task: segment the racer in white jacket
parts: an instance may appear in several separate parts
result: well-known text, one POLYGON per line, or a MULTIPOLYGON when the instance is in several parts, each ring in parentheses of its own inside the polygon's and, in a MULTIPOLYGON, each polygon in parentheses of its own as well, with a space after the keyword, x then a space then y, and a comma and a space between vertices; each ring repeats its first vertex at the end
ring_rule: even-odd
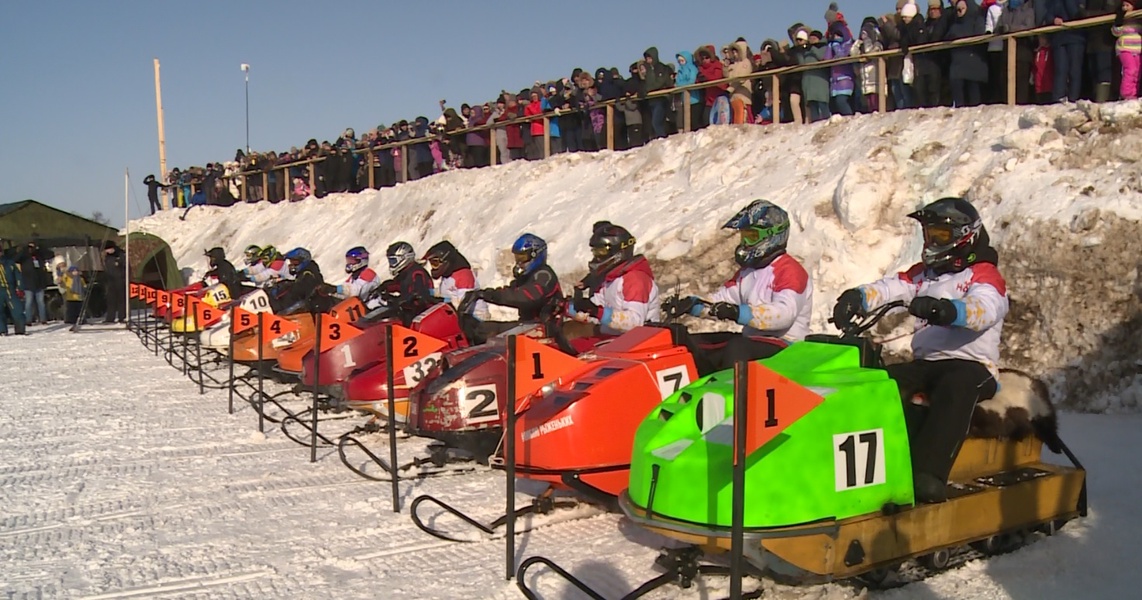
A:
POLYGON ((294 277, 289 271, 289 264, 273 245, 262 248, 258 261, 243 270, 243 274, 257 285, 263 287, 272 285, 279 280, 290 280, 294 277))
POLYGON ((722 348, 710 348, 701 353, 709 356, 701 357, 718 369, 729 368, 736 362, 756 360, 774 355, 790 342, 802 340, 809 332, 812 305, 813 287, 808 273, 796 259, 786 253, 789 236, 790 222, 786 211, 767 200, 755 200, 726 223, 724 228, 740 231, 741 240, 734 253, 740 270, 706 301, 694 296, 668 300, 663 307, 673 316, 687 314, 731 321, 743 326, 742 335, 734 337, 722 348))
POLYGON ((341 298, 357 297, 363 301, 368 298, 371 292, 379 286, 381 282, 375 271, 369 268, 369 252, 363 247, 358 246, 351 249, 346 253, 346 264, 345 269, 348 276, 346 282, 337 286, 336 293, 341 298))
POLYGON ((993 397, 997 390, 999 347, 1003 320, 1009 308, 1005 282, 998 268, 998 259, 976 209, 963 198, 942 198, 909 215, 921 223, 924 237, 923 261, 904 272, 842 293, 834 310, 834 322, 840 326, 852 322, 853 317, 897 300, 909 303, 908 311, 919 319, 911 344, 915 361, 888 366, 889 375, 898 382, 908 418, 916 499, 923 502, 940 502, 946 499, 946 480, 968 430, 975 403, 993 397), (926 408, 912 403, 912 396, 923 392, 929 401, 926 408))
POLYGON ((580 321, 589 321, 599 324, 594 336, 568 340, 578 352, 585 352, 601 341, 615 337, 651 321, 662 321, 658 288, 648 261, 641 255, 634 255, 635 237, 625 228, 603 221, 595 224, 589 243, 593 257, 589 264, 589 275, 576 287, 577 293, 568 306, 569 316, 580 321))
MULTIPOLYGON (((431 277, 439 282, 435 291, 436 296, 458 308, 468 292, 479 289, 479 283, 468 261, 451 242, 445 240, 435 244, 429 248, 420 261, 428 265, 431 277)), ((486 302, 480 300, 475 302, 471 315, 482 322, 490 319, 490 313, 486 302)))

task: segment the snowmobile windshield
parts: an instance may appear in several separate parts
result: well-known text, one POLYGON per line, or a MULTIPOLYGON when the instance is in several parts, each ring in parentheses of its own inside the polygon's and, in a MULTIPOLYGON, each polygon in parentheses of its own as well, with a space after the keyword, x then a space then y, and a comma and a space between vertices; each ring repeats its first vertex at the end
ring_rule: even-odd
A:
POLYGON ((780 224, 769 227, 751 227, 740 230, 740 237, 742 245, 748 247, 756 245, 769 238, 784 231, 788 228, 788 224, 780 224))
POLYGON ((948 223, 929 223, 923 225, 924 244, 929 247, 936 246, 947 246, 953 242, 955 233, 953 225, 948 223))

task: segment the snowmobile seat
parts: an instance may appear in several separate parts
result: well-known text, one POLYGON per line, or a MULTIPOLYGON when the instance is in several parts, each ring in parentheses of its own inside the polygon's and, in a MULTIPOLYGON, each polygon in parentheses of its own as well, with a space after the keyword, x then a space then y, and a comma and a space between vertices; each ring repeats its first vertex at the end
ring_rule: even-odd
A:
POLYGON ((847 345, 857 347, 860 352, 860 366, 864 368, 883 369, 885 366, 882 359, 880 345, 865 337, 847 337, 824 334, 811 334, 806 336, 805 341, 817 343, 847 345))

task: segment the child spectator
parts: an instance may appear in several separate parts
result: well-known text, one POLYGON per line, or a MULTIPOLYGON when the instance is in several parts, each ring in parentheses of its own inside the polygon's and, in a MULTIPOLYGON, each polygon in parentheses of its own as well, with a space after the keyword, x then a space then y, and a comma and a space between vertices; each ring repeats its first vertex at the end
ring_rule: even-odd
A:
MULTIPOLYGON (((863 111, 869 113, 878 111, 879 105, 879 79, 880 75, 877 60, 864 60, 859 67, 859 73, 861 97, 863 104, 863 111)), ((881 52, 883 47, 880 37, 880 31, 875 18, 869 17, 863 21, 860 34, 860 39, 852 46, 851 55, 856 56, 881 52)))
MULTIPOLYGON (((632 148, 643 145, 642 118, 641 110, 635 97, 641 84, 636 78, 632 77, 628 84, 623 97, 616 106, 623 113, 626 125, 627 147, 632 148)), ((632 72, 637 72, 638 63, 630 65, 632 72)))
POLYGON ((1038 38, 1038 46, 1035 52, 1032 70, 1033 74, 1036 99, 1037 104, 1047 104, 1052 101, 1054 74, 1053 55, 1049 37, 1041 34, 1038 38))
POLYGON ((1115 49, 1119 57, 1122 67, 1122 74, 1120 88, 1120 95, 1122 99, 1137 99, 1139 90, 1139 73, 1142 61, 1142 25, 1135 20, 1125 21, 1125 14, 1134 10, 1134 6, 1129 0, 1122 4, 1117 13, 1112 31, 1117 40, 1115 49))
MULTIPOLYGON (((854 114, 853 105, 851 98, 855 88, 853 67, 850 63, 832 66, 830 70, 830 93, 833 111, 844 116, 850 116, 854 114)), ((825 52, 825 59, 829 60, 846 58, 850 56, 853 40, 852 35, 841 13, 836 13, 836 19, 829 25, 827 35, 828 41, 825 52)))
POLYGON ((77 266, 71 265, 61 277, 59 283, 61 293, 66 304, 64 323, 69 324, 76 324, 79 319, 86 291, 87 284, 77 266))

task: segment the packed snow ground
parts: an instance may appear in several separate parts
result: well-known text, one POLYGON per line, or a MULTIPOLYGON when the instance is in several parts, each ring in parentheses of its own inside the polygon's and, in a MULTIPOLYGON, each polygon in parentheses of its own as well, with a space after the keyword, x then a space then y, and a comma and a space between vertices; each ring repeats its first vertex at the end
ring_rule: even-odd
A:
MULTIPOLYGON (((215 390, 199 395, 197 386, 141 345, 132 332, 89 329, 74 335, 57 326, 0 341, 0 380, 6 381, 0 416, 0 594, 4 599, 233 598, 521 598, 514 584, 503 581, 503 540, 464 544, 439 541, 415 529, 406 512, 410 498, 429 492, 485 518, 503 509, 503 474, 483 471, 403 484, 403 513, 391 512, 389 485, 361 480, 342 466, 334 451, 323 449, 311 465, 308 450, 289 441, 272 425, 259 435, 254 411, 241 403, 235 415, 226 414, 227 392, 215 390)), ((1142 415, 1064 414, 1061 433, 1089 469, 1092 514, 1011 554, 967 563, 958 568, 894 590, 873 593, 842 584, 793 588, 750 579, 746 589, 764 585, 767 598, 1004 599, 1125 598, 1136 592, 1137 542, 1142 532, 1135 510, 1142 504, 1142 472, 1134 465, 1142 450, 1142 415)), ((612 514, 544 525, 517 537, 519 559, 538 554, 550 557, 609 597, 618 597, 657 574, 652 561, 665 541, 612 514)), ((725 596, 727 580, 711 577, 688 591, 668 586, 650 598, 702 599, 725 596)), ((543 598, 579 598, 578 592, 539 568, 532 574, 543 598)), ((402 457, 409 458, 415 441, 401 441, 402 457)))
MULTIPOLYGON (((789 210, 793 224, 789 251, 809 269, 814 283, 814 330, 825 331, 833 302, 842 290, 915 263, 920 252, 919 228, 904 216, 924 203, 948 195, 965 195, 979 208, 999 252, 1013 306, 1005 327, 1004 365, 1027 370, 1051 383, 1060 404, 1082 410, 1137 410, 1142 404, 1142 324, 1138 291, 1142 289, 1142 161, 1142 100, 1105 105, 915 110, 835 119, 805 127, 721 126, 653 142, 634 151, 560 155, 544 161, 451 172, 382 190, 315 198, 292 204, 194 208, 182 222, 174 210, 133 222, 130 227, 156 233, 169 242, 180 265, 201 274, 206 266, 203 250, 220 244, 236 259, 247 244, 310 248, 329 282, 341 282, 346 249, 367 245, 380 272, 385 275, 384 247, 404 239, 420 252, 441 239, 450 239, 471 261, 483 286, 504 284, 510 276, 510 244, 525 230, 548 240, 551 261, 566 286, 583 274, 590 255, 587 243, 592 222, 605 219, 627 226, 639 240, 637 250, 650 258, 664 296, 675 292, 705 294, 733 274, 732 239, 719 229, 738 209, 757 197, 768 198, 789 210)), ((892 350, 908 348, 903 338, 892 350)))

